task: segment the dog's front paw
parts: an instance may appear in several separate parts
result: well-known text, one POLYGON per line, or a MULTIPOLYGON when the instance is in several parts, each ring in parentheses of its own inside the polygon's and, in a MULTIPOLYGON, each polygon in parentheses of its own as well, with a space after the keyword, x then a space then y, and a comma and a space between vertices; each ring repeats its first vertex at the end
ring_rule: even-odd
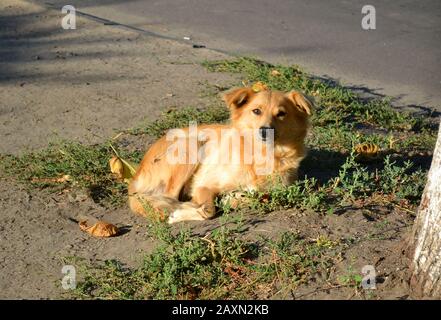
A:
POLYGON ((180 216, 177 211, 176 211, 171 214, 170 214, 168 218, 167 223, 170 224, 176 223, 182 221, 179 216, 180 216))
POLYGON ((190 207, 188 208, 187 208, 176 210, 169 215, 168 220, 167 219, 168 224, 171 224, 184 221, 198 221, 205 220, 204 216, 202 215, 204 211, 203 207, 198 208, 190 207))

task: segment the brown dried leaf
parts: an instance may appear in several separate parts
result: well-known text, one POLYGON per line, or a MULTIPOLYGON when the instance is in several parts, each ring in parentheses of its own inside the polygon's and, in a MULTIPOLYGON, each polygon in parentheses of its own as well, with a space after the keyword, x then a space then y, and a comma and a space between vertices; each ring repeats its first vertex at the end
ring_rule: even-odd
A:
POLYGON ((92 226, 87 226, 87 221, 80 221, 79 224, 80 229, 96 237, 111 237, 117 235, 119 231, 118 229, 115 225, 108 223, 104 221, 99 221, 92 226))
POLYGON ((119 179, 122 179, 124 174, 124 169, 122 161, 117 157, 115 156, 109 160, 109 164, 111 172, 116 175, 119 179))
POLYGON ((252 85, 252 89, 254 92, 258 92, 268 90, 268 89, 267 85, 260 81, 257 82, 252 85))
POLYGON ((364 159, 364 160, 377 158, 380 150, 378 146, 372 143, 364 143, 355 146, 354 149, 359 159, 364 159))
POLYGON ((116 175, 117 178, 126 181, 124 182, 129 182, 133 177, 136 173, 136 172, 138 165, 132 163, 116 156, 114 156, 109 160, 109 164, 111 172, 116 175))

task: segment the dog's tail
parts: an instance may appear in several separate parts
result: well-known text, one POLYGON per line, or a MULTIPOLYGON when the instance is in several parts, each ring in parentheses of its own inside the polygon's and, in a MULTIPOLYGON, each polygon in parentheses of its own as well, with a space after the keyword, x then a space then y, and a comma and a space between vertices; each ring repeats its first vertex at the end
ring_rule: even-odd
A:
POLYGON ((182 202, 177 199, 161 194, 156 194, 148 192, 139 194, 135 193, 129 195, 129 205, 132 210, 137 213, 146 216, 162 221, 167 220, 168 223, 174 223, 182 221, 195 220, 204 220, 212 217, 213 213, 204 206, 198 205, 192 202, 182 202))

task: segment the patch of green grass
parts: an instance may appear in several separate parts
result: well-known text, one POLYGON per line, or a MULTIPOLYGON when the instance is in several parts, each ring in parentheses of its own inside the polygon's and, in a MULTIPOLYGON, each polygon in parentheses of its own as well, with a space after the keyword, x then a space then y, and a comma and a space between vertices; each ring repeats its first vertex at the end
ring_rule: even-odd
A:
POLYGON ((224 107, 210 107, 203 109, 198 109, 194 107, 186 107, 182 108, 169 110, 163 113, 160 118, 154 121, 143 124, 134 129, 128 130, 128 132, 135 135, 146 134, 153 137, 158 138, 165 134, 168 129, 179 128, 187 127, 190 122, 195 122, 198 124, 221 123, 227 121, 229 117, 228 109, 224 107))
POLYGON ((162 243, 156 248, 152 254, 146 256, 144 261, 138 269, 124 269, 119 263, 110 261, 97 269, 87 269, 87 275, 85 281, 79 285, 77 293, 81 297, 86 297, 128 299, 172 299, 181 298, 188 299, 194 296, 205 296, 213 294, 224 295, 228 292, 211 292, 220 285, 226 285, 232 282, 223 270, 229 265, 243 265, 242 259, 250 250, 249 245, 229 235, 230 231, 223 228, 208 238, 192 237, 190 230, 180 231, 176 236, 172 235, 169 229, 164 224, 160 224, 162 243))
POLYGON ((342 275, 338 277, 340 284, 350 287, 357 288, 361 288, 363 279, 363 276, 359 273, 355 271, 352 265, 350 265, 347 269, 345 274, 342 275))
MULTIPOLYGON (((420 169, 412 171, 412 163, 408 160, 402 165, 397 165, 389 156, 385 157, 382 168, 372 171, 355 160, 355 155, 351 154, 340 168, 337 176, 322 184, 318 183, 317 179, 305 177, 288 186, 275 182, 267 191, 251 192, 244 192, 245 199, 236 210, 250 210, 263 213, 291 208, 327 213, 343 209, 350 205, 356 205, 361 201, 374 197, 376 201, 383 200, 389 203, 400 203, 404 201, 406 205, 418 205, 426 180, 426 172, 420 169)), ((229 202, 220 202, 221 210, 230 211, 229 202)))
MULTIPOLYGON (((0 161, 4 173, 14 177, 35 187, 41 188, 62 189, 75 187, 87 189, 91 197, 97 202, 107 206, 112 206, 119 205, 126 202, 126 185, 116 180, 110 172, 109 164, 109 160, 113 155, 109 142, 97 145, 84 145, 78 142, 66 141, 61 142, 50 144, 46 149, 17 156, 9 155, 1 156, 0 161), (70 177, 67 181, 60 182, 56 179, 66 175, 70 177)), ((135 152, 130 154, 121 150, 120 152, 122 157, 135 162, 139 162, 141 158, 141 153, 135 152)))
POLYGON ((336 243, 326 243, 318 241, 305 240, 299 234, 291 232, 284 232, 275 240, 271 240, 265 239, 266 245, 261 252, 264 257, 254 267, 254 271, 258 274, 258 283, 263 283, 272 284, 273 289, 285 296, 299 285, 306 283, 316 274, 320 273, 327 278, 328 276, 327 271, 333 264, 336 257, 336 243))
POLYGON ((300 283, 306 282, 318 268, 328 267, 332 259, 329 247, 320 245, 313 241, 305 241, 298 235, 291 232, 284 233, 276 240, 262 239, 263 246, 258 242, 241 239, 241 222, 229 222, 203 237, 194 235, 188 230, 182 230, 175 235, 171 232, 170 227, 160 224, 154 225, 150 231, 161 243, 153 252, 145 256, 143 264, 136 268, 128 268, 115 261, 108 261, 100 265, 82 265, 80 273, 85 277, 78 284, 73 297, 82 298, 113 299, 222 299, 260 297, 274 294, 282 288, 293 289, 300 283))

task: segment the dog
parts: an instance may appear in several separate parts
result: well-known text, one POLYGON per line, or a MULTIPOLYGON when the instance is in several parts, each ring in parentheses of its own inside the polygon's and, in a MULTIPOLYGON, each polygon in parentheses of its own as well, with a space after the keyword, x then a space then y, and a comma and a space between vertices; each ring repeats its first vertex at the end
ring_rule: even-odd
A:
POLYGON ((230 111, 230 119, 228 124, 212 124, 199 126, 196 131, 190 127, 178 129, 172 140, 169 133, 158 140, 147 151, 128 188, 130 210, 142 215, 159 214, 162 220, 168 219, 168 223, 192 220, 203 220, 213 218, 216 212, 215 199, 223 194, 240 190, 265 190, 271 181, 277 178, 286 186, 297 180, 297 172, 301 161, 306 155, 305 140, 309 127, 309 120, 313 107, 311 100, 298 91, 285 92, 266 90, 256 91, 249 87, 231 89, 223 95, 223 99, 230 111), (179 145, 184 152, 176 157, 179 145), (246 140, 252 131, 252 143, 246 140), (260 157, 252 150, 260 148, 260 157))

